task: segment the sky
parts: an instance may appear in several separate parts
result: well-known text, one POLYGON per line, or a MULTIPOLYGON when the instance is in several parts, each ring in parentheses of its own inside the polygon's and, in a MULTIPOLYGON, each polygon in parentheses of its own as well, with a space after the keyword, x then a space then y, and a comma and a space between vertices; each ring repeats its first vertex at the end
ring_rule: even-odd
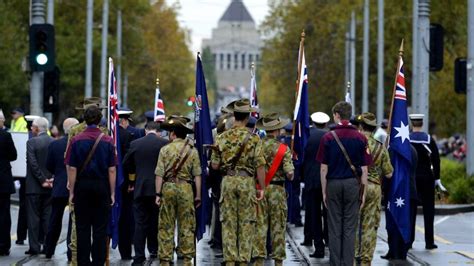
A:
MULTIPOLYGON (((200 51, 202 38, 210 38, 212 33, 212 29, 217 27, 217 23, 229 5, 232 0, 165 0, 170 5, 179 3, 181 7, 178 12, 178 20, 181 26, 185 27, 191 31, 192 52, 195 53, 200 51)), ((243 0, 244 3, 258 27, 265 17, 269 10, 268 4, 268 0, 243 0)))

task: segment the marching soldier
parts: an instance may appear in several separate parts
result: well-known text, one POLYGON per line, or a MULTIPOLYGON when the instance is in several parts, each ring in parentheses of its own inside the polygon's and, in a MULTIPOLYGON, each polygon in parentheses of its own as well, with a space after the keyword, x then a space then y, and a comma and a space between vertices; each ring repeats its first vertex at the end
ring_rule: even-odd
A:
MULTIPOLYGON (((424 114, 410 114, 409 117, 412 124, 412 132, 410 135, 410 141, 417 152, 418 156, 418 161, 416 169, 416 188, 418 193, 418 197, 423 207, 424 222, 425 230, 425 249, 435 249, 438 247, 434 242, 434 222, 435 186, 437 186, 444 191, 446 190, 441 183, 440 176, 440 159, 438 149, 435 141, 430 135, 422 131, 424 114)), ((415 222, 412 229, 414 231, 415 222)))
POLYGON ((170 143, 162 148, 159 155, 155 172, 156 178, 156 203, 160 208, 158 229, 160 265, 168 266, 173 258, 175 225, 177 220, 178 226, 178 253, 184 257, 184 265, 192 265, 192 259, 195 253, 195 206, 198 207, 201 202, 201 170, 199 158, 197 151, 193 146, 190 140, 185 138, 194 131, 186 126, 187 118, 180 116, 172 116, 160 126, 170 132, 170 143), (192 182, 195 182, 196 192, 196 197, 193 197, 193 193, 192 182))
POLYGON ((285 233, 287 214, 287 210, 285 184, 285 178, 293 180, 294 168, 290 151, 287 145, 280 143, 277 139, 281 130, 290 121, 280 119, 276 113, 272 113, 263 117, 257 121, 256 126, 258 129, 266 131, 267 135, 262 141, 263 151, 266 162, 265 168, 266 170, 265 184, 266 188, 266 201, 260 201, 266 203, 266 208, 262 209, 263 225, 257 221, 257 232, 255 241, 258 245, 260 253, 256 260, 255 265, 263 265, 265 256, 265 242, 267 238, 267 224, 270 232, 272 249, 272 257, 275 261, 275 265, 281 265, 286 256, 285 251, 285 233))
POLYGON ((355 256, 357 261, 364 265, 371 265, 371 263, 375 249, 377 236, 377 230, 380 223, 381 207, 381 198, 382 194, 381 187, 381 183, 382 177, 391 178, 393 170, 388 151, 381 142, 375 139, 374 134, 377 127, 376 118, 374 114, 370 113, 364 113, 356 118, 359 126, 359 130, 367 137, 370 153, 372 157, 372 164, 368 170, 368 184, 366 188, 366 196, 365 203, 360 213, 359 226, 359 231, 356 235, 356 241, 355 256))
POLYGON ((223 248, 224 262, 228 265, 235 265, 235 263, 249 263, 251 256, 251 251, 253 239, 255 231, 254 225, 256 220, 256 201, 255 197, 257 194, 257 200, 263 199, 265 186, 264 181, 265 169, 264 171, 265 162, 261 140, 255 135, 250 133, 245 127, 249 119, 250 113, 257 110, 251 107, 248 99, 243 99, 235 102, 233 108, 235 120, 233 128, 217 136, 215 143, 218 151, 213 153, 211 159, 213 169, 220 169, 224 176, 222 181, 221 190, 221 213, 223 248), (260 186, 260 190, 255 190, 255 183, 254 178, 256 172, 260 186))

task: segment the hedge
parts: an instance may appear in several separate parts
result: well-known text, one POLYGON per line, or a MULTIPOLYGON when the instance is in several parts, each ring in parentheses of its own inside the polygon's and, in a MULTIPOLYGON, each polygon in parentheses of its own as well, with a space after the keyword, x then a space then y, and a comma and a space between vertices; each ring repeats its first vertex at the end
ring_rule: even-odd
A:
POLYGON ((445 158, 441 158, 441 172, 440 174, 443 185, 446 187, 449 193, 448 199, 448 203, 464 204, 469 203, 474 203, 474 177, 466 177, 466 168, 465 164, 445 158))

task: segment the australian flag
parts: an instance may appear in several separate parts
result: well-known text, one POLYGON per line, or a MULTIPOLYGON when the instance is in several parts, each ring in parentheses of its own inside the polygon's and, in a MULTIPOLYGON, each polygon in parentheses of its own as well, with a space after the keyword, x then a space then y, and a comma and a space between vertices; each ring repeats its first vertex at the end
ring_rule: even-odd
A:
POLYGON ((206 185, 206 181, 208 176, 208 157, 206 149, 204 149, 204 145, 213 143, 210 114, 205 79, 200 55, 198 54, 197 58, 196 73, 195 108, 195 130, 194 134, 196 142, 196 147, 199 154, 202 172, 201 179, 202 177, 201 196, 201 206, 196 210, 197 225, 196 236, 199 241, 202 237, 206 228, 206 222, 210 214, 208 206, 210 201, 208 193, 207 194, 208 189, 206 185))
POLYGON ((111 209, 111 213, 109 223, 108 233, 112 240, 112 248, 116 248, 118 244, 118 224, 120 215, 121 203, 121 191, 120 187, 124 181, 124 178, 122 164, 121 148, 120 141, 118 133, 119 127, 119 121, 117 112, 118 104, 118 97, 117 93, 116 80, 114 72, 114 67, 112 58, 109 58, 109 74, 108 85, 109 89, 108 96, 108 127, 110 135, 113 139, 115 144, 116 149, 117 161, 118 161, 116 179, 115 198, 115 202, 111 209))
POLYGON ((407 95, 405 85, 405 81, 403 63, 402 57, 400 57, 398 73, 396 79, 396 84, 393 102, 393 106, 391 124, 389 148, 391 155, 391 159, 394 170, 391 182, 391 187, 387 204, 387 230, 394 232, 397 230, 407 244, 410 239, 411 230, 410 221, 410 195, 409 190, 411 162, 411 151, 409 135, 409 129, 407 109, 407 95))
POLYGON ((159 86, 157 85, 156 91, 155 94, 155 102, 154 117, 154 121, 157 122, 163 122, 165 119, 165 114, 164 103, 161 97, 159 86))
POLYGON ((307 141, 309 137, 309 129, 310 125, 309 121, 308 98, 308 88, 307 71, 305 61, 304 48, 301 44, 301 47, 299 53, 302 53, 299 58, 301 58, 301 62, 299 62, 299 69, 301 73, 299 73, 298 81, 299 86, 297 89, 297 98, 295 107, 294 112, 294 117, 295 127, 293 139, 294 162, 296 167, 302 164, 304 157, 304 151, 307 141))

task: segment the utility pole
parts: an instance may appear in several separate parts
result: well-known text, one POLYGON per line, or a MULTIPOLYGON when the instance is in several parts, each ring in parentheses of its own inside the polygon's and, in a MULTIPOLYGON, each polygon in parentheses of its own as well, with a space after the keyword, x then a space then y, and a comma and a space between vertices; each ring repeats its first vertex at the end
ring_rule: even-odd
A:
POLYGON ((466 96, 467 104, 466 112, 467 124, 466 136, 467 142, 467 150, 466 165, 467 175, 470 176, 474 175, 474 32, 474 0, 468 0, 468 50, 467 73, 467 92, 466 96))
POLYGON ((104 0, 103 2, 102 27, 102 37, 101 58, 100 81, 100 97, 103 101, 106 97, 106 91, 107 59, 107 55, 108 27, 109 5, 109 0, 104 0))
MULTIPOLYGON (((43 116, 43 82, 44 72, 34 71, 31 74, 30 97, 30 114, 36 115, 43 116)), ((30 5, 31 10, 30 17, 31 15, 30 24, 45 24, 45 5, 44 0, 31 0, 30 5)))
POLYGON ((86 70, 85 93, 85 97, 91 97, 92 95, 92 51, 93 47, 92 46, 93 36, 92 32, 93 28, 93 0, 87 0, 87 16, 86 39, 86 70))
POLYGON ((418 46, 419 41, 418 34, 418 0, 413 0, 413 12, 412 25, 413 23, 412 32, 413 36, 412 45, 412 85, 411 92, 412 90, 411 97, 411 113, 418 113, 419 84, 418 78, 419 80, 418 65, 418 52, 419 44, 418 46))
POLYGON ((428 133, 430 119, 429 118, 429 58, 430 36, 430 0, 419 0, 418 11, 418 72, 419 78, 418 83, 419 95, 418 99, 419 105, 417 111, 425 115, 423 126, 423 130, 428 133))
POLYGON ((384 0, 378 0, 378 32, 377 39, 378 37, 377 48, 377 66, 378 64, 377 73, 377 120, 380 124, 384 117, 384 0))
POLYGON ((370 28, 369 21, 369 0, 364 0, 364 24, 363 33, 364 31, 363 40, 363 72, 362 87, 363 85, 362 92, 362 112, 368 112, 369 110, 368 102, 369 98, 368 91, 369 67, 369 26, 370 28))
MULTIPOLYGON (((47 9, 47 23, 53 25, 54 25, 54 0, 48 0, 47 9)), ((46 117, 50 123, 51 124, 53 124, 53 114, 50 112, 45 112, 44 115, 45 119, 46 117)))
POLYGON ((355 114, 356 108, 356 89, 355 91, 356 85, 355 81, 356 73, 356 23, 355 14, 353 10, 351 16, 350 37, 350 80, 351 86, 350 90, 352 101, 352 114, 355 114))
MULTIPOLYGON (((350 29, 348 29, 345 34, 345 73, 344 94, 346 90, 346 86, 350 81, 350 29)), ((350 28, 350 24, 349 27, 350 28)))
POLYGON ((121 69, 122 61, 121 63, 122 57, 122 15, 121 10, 118 10, 117 13, 117 59, 116 70, 117 68, 116 76, 117 90, 119 106, 122 104, 122 100, 121 81, 121 69))
POLYGON ((126 72, 125 72, 124 76, 123 87, 123 107, 128 107, 128 76, 126 72))

